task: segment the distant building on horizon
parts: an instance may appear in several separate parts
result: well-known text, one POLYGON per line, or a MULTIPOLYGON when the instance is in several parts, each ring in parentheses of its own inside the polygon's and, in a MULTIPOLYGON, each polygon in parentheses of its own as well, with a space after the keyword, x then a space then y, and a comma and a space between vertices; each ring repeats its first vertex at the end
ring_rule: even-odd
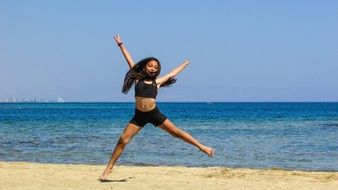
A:
POLYGON ((61 102, 66 102, 61 98, 60 97, 58 98, 57 98, 56 102, 63 103, 61 102))

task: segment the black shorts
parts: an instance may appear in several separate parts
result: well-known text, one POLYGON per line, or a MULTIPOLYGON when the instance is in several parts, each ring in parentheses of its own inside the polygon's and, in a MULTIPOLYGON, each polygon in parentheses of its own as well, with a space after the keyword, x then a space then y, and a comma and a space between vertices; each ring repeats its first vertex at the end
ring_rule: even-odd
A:
POLYGON ((157 107, 153 108, 155 109, 145 112, 143 112, 137 109, 135 109, 135 113, 134 117, 130 120, 130 123, 134 124, 140 127, 142 127, 148 123, 150 123, 157 127, 158 126, 162 124, 168 118, 163 114, 161 113, 157 107))

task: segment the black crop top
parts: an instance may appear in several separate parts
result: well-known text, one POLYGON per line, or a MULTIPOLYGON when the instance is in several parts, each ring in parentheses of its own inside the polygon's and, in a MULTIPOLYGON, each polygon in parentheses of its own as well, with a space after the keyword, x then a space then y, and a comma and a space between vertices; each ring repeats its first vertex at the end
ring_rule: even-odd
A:
POLYGON ((154 98, 155 99, 157 95, 157 85, 155 80, 153 80, 151 84, 148 84, 143 81, 145 80, 140 80, 142 81, 138 81, 135 86, 135 96, 140 97, 150 98, 154 98))

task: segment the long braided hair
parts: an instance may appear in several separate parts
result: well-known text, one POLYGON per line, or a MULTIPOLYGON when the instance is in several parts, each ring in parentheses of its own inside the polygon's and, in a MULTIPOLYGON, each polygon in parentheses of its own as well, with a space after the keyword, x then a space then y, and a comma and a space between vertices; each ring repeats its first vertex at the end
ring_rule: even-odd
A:
MULTIPOLYGON (((155 80, 158 76, 160 73, 161 69, 161 65, 159 60, 153 57, 149 57, 140 61, 126 73, 123 84, 122 91, 126 95, 132 86, 136 81, 145 80, 155 80), (144 71, 144 67, 148 64, 147 63, 151 61, 156 61, 158 64, 158 69, 155 75, 149 75, 144 71)), ((169 86, 177 81, 178 80, 172 77, 162 84, 161 83, 161 87, 169 87, 169 86)))

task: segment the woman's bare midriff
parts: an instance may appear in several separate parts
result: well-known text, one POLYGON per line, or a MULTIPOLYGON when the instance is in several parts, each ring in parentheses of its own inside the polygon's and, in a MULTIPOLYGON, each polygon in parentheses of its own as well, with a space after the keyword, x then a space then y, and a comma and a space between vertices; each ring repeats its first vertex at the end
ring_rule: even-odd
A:
POLYGON ((154 98, 149 98, 139 97, 135 97, 135 100, 136 108, 141 111, 145 112, 153 110, 156 106, 156 103, 154 98))

